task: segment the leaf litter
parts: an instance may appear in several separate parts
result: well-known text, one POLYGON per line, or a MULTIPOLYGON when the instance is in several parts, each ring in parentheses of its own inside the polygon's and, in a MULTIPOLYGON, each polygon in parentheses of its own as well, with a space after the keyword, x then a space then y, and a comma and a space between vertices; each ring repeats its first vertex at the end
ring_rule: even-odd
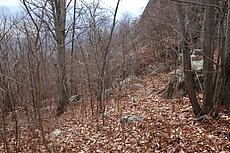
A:
MULTIPOLYGON (((164 99, 160 91, 166 86, 167 74, 163 77, 156 74, 151 74, 142 78, 144 86, 138 90, 132 91, 126 90, 120 100, 115 96, 109 99, 106 103, 106 109, 108 113, 105 117, 105 125, 103 125, 100 117, 93 117, 89 114, 90 110, 89 107, 82 104, 72 105, 68 106, 66 112, 60 117, 54 116, 56 108, 52 106, 52 110, 46 112, 42 115, 43 119, 43 123, 49 148, 54 152, 58 152, 69 153, 73 152, 80 153, 92 153, 90 152, 101 153, 111 152, 138 153, 167 152, 217 152, 226 153, 230 152, 230 117, 222 113, 217 121, 209 117, 201 122, 192 120, 194 118, 191 106, 187 97, 169 100, 164 99), (142 119, 123 124, 120 120, 122 116, 131 116, 140 115, 142 119), (129 98, 135 93, 135 103, 129 98), (54 136, 50 136, 51 132, 56 132, 54 136)), ((41 138, 41 133, 39 129, 36 125, 27 122, 25 115, 17 114, 20 116, 19 125, 19 148, 20 152, 47 152, 41 138)), ((7 141, 12 152, 15 141, 15 135, 14 124, 12 121, 7 123, 6 131, 7 141)), ((0 152, 4 152, 3 140, 1 138, 0 152)), ((0 129, 3 137, 3 127, 1 124, 0 129)))

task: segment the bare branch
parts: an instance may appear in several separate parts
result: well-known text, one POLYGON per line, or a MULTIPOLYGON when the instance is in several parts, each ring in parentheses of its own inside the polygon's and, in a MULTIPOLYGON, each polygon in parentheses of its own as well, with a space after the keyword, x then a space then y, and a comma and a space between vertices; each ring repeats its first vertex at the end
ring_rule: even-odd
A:
POLYGON ((214 7, 218 9, 218 10, 221 9, 218 5, 207 4, 194 2, 187 1, 179 0, 172 0, 170 1, 176 2, 188 4, 197 5, 207 7, 214 7))

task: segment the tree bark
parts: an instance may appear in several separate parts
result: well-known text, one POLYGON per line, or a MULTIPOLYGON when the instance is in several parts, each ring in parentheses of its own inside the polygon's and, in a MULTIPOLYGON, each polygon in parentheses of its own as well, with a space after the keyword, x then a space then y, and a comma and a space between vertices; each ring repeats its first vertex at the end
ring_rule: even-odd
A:
POLYGON ((226 32, 225 49, 225 56, 224 65, 225 75, 224 92, 224 104, 228 110, 229 114, 230 112, 230 0, 228 0, 228 14, 227 23, 226 32))
POLYGON ((55 32, 57 45, 57 49, 58 67, 58 78, 57 82, 58 94, 57 100, 58 104, 57 113, 59 115, 63 113, 64 113, 64 108, 67 103, 67 90, 66 71, 65 51, 66 47, 65 46, 65 40, 66 36, 65 35, 66 13, 66 0, 53 0, 55 1, 50 1, 51 7, 52 5, 52 10, 54 21, 55 32))
MULTIPOLYGON (((107 61, 108 55, 110 50, 109 49, 109 48, 111 44, 112 39, 114 30, 115 28, 116 22, 116 18, 119 5, 120 1, 121 0, 117 0, 117 2, 113 18, 113 21, 110 33, 108 40, 108 41, 104 47, 103 45, 104 49, 104 52, 101 71, 100 72, 99 91, 99 111, 101 115, 104 112, 105 108, 104 104, 103 100, 104 101, 102 97, 103 97, 104 92, 105 88, 105 73, 107 61)), ((104 122, 104 117, 103 119, 103 124, 104 122)))
MULTIPOLYGON (((214 43, 215 37, 215 8, 213 7, 207 7, 206 10, 205 22, 204 31, 204 52, 203 56, 204 62, 203 68, 204 76, 204 100, 202 106, 202 114, 200 115, 208 114, 213 109, 214 91, 213 69, 213 61, 212 63, 214 51, 214 47, 215 41, 214 43)), ((215 5, 216 1, 216 0, 208 0, 206 4, 215 5)))
POLYGON ((193 74, 191 67, 190 51, 189 42, 189 36, 185 28, 184 16, 182 12, 181 4, 177 3, 176 2, 175 7, 177 15, 178 22, 181 28, 183 39, 183 43, 184 47, 183 52, 183 61, 185 80, 185 84, 188 95, 193 109, 195 115, 198 115, 200 112, 201 111, 199 103, 198 104, 195 92, 195 86, 193 74))

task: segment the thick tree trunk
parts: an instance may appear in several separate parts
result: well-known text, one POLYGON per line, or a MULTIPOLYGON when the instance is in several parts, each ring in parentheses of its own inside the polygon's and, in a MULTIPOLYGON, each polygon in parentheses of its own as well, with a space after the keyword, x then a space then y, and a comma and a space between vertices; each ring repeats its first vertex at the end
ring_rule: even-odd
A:
MULTIPOLYGON (((209 113, 213 108, 214 89, 213 70, 213 63, 212 61, 213 59, 215 34, 215 8, 213 7, 207 7, 206 10, 205 24, 204 31, 204 57, 203 55, 204 61, 204 100, 202 106, 202 113, 201 115, 209 113)), ((207 0, 207 4, 209 4, 214 5, 216 0, 207 0)))
POLYGON ((225 78, 226 76, 224 87, 224 103, 226 107, 227 108, 229 113, 230 113, 230 0, 228 0, 228 19, 226 31, 225 49, 225 58, 224 62, 225 70, 225 78))
POLYGON ((201 110, 200 107, 199 103, 197 101, 195 93, 195 86, 193 74, 191 67, 190 51, 189 42, 189 36, 185 28, 184 16, 183 15, 181 5, 182 4, 176 3, 175 7, 176 9, 177 14, 178 22, 181 28, 183 39, 184 46, 183 53, 183 62, 185 78, 185 84, 188 95, 191 102, 191 104, 193 108, 194 114, 197 115, 199 114, 201 110))
POLYGON ((61 1, 55 0, 50 2, 53 9, 53 13, 55 29, 57 45, 57 49, 58 67, 58 79, 57 83, 58 91, 58 100, 57 98, 58 106, 57 111, 58 115, 62 114, 64 112, 64 108, 67 103, 67 90, 66 71, 65 52, 65 33, 66 13, 66 1, 64 0, 59 0, 61 1))
POLYGON ((58 74, 58 83, 57 81, 58 85, 57 84, 58 88, 58 106, 57 110, 58 114, 62 114, 64 112, 64 108, 67 102, 67 87, 66 76, 66 72, 65 55, 65 48, 61 46, 57 45, 59 46, 58 49, 58 67, 59 65, 58 74))

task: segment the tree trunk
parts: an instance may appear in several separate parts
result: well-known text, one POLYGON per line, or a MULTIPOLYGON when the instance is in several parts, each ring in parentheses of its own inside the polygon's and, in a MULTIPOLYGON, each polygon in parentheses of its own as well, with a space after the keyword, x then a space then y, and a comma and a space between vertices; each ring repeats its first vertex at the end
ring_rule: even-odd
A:
POLYGON ((200 107, 199 103, 197 101, 195 93, 195 85, 194 80, 193 73, 191 69, 190 49, 189 44, 189 36, 185 28, 184 16, 183 15, 181 5, 182 4, 176 3, 175 8, 176 9, 178 22, 181 28, 183 39, 184 48, 183 51, 183 61, 185 80, 185 84, 188 95, 191 102, 191 104, 193 108, 194 114, 197 115, 199 114, 201 110, 200 107))
POLYGON ((225 58, 224 63, 225 69, 224 67, 225 73, 225 78, 226 76, 224 87, 224 104, 228 110, 229 114, 230 112, 230 0, 228 0, 228 14, 227 23, 226 32, 225 49, 225 58))
POLYGON ((58 104, 57 113, 59 115, 63 113, 64 113, 64 108, 67 103, 67 90, 66 71, 65 52, 65 33, 66 13, 66 1, 64 0, 59 0, 61 1, 55 0, 53 1, 51 1, 50 0, 53 11, 54 22, 56 38, 57 45, 57 49, 58 67, 58 78, 57 82, 58 92, 58 98, 57 100, 58 104))
MULTIPOLYGON (((121 0, 117 0, 117 2, 114 15, 113 17, 113 21, 110 33, 108 40, 108 43, 107 41, 106 46, 103 46, 104 50, 104 52, 101 71, 100 72, 99 91, 99 111, 101 114, 104 113, 105 108, 104 103, 103 97, 102 99, 105 89, 105 74, 107 62, 108 54, 109 56, 109 50, 110 52, 109 48, 111 44, 112 39, 114 30, 115 28, 116 22, 116 18, 119 5, 120 1, 121 0)), ((104 123, 104 116, 103 118, 103 125, 104 123)))
POLYGON ((76 15, 77 11, 76 13, 77 5, 77 0, 74 0, 73 5, 74 5, 73 12, 74 10, 73 17, 73 24, 72 31, 71 42, 72 40, 71 45, 71 50, 70 65, 71 63, 70 70, 71 68, 70 73, 70 94, 71 96, 75 94, 79 94, 77 93, 76 93, 74 84, 73 80, 74 76, 74 52, 75 44, 74 46, 75 42, 75 36, 76 20, 77 20, 76 15))
MULTIPOLYGON (((204 71, 204 100, 202 106, 202 114, 206 114, 210 112, 213 108, 214 89, 213 72, 213 61, 212 63, 214 51, 214 47, 215 41, 214 43, 215 37, 215 8, 210 6, 206 8, 205 24, 204 31, 204 55, 203 53, 204 65, 203 67, 204 71)), ((216 0, 208 0, 207 3, 207 4, 212 5, 214 5, 216 0)))

